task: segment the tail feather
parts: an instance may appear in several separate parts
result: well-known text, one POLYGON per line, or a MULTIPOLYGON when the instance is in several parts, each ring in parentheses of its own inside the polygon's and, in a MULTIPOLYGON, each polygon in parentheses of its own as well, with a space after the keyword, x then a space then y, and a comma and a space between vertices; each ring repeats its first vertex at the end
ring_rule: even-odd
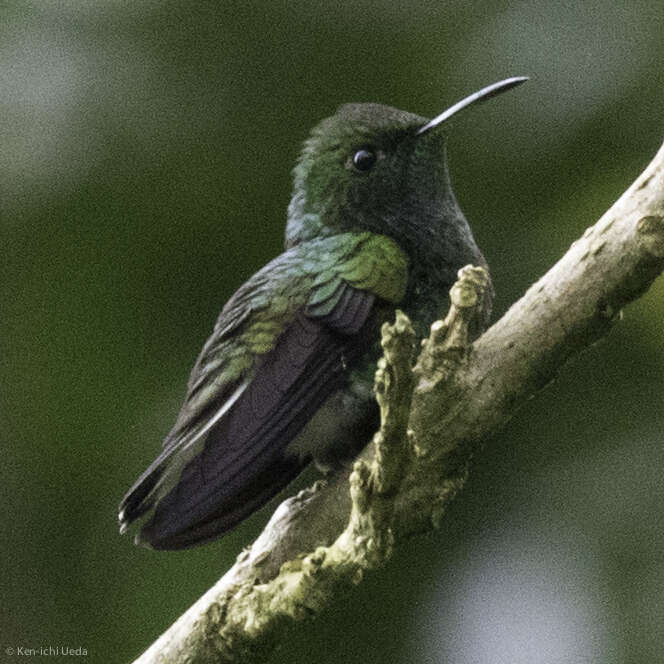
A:
POLYGON ((137 480, 125 495, 120 503, 118 510, 118 517, 121 534, 127 531, 130 524, 140 518, 151 509, 155 502, 157 489, 163 477, 168 455, 161 454, 137 480))
POLYGON ((155 549, 171 550, 187 548, 216 538, 235 527, 239 523, 266 503, 299 474, 306 462, 294 457, 283 457, 278 461, 273 462, 263 472, 257 475, 238 492, 230 496, 212 512, 207 514, 204 519, 189 524, 184 528, 180 527, 177 517, 169 509, 168 503, 164 500, 158 504, 151 519, 142 527, 136 538, 137 543, 155 549))

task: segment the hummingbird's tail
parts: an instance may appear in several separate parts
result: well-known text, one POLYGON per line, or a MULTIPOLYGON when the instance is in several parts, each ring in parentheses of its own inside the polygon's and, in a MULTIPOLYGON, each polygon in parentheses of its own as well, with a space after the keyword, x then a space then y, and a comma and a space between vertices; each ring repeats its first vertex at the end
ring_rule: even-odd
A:
POLYGON ((305 464, 294 457, 282 457, 269 463, 269 466, 249 480, 244 480, 242 490, 237 493, 228 495, 218 502, 216 510, 206 515, 203 519, 192 522, 180 512, 174 513, 170 511, 166 500, 161 503, 151 519, 143 526, 136 536, 136 542, 153 549, 171 550, 188 548, 211 540, 230 530, 266 503, 300 473, 305 464))
POLYGON ((154 503, 152 496, 163 474, 163 470, 154 466, 161 460, 157 458, 157 461, 140 477, 123 498, 118 509, 118 518, 121 535, 125 533, 131 524, 139 519, 151 508, 154 503))
POLYGON ((239 467, 220 488, 216 496, 214 510, 206 513, 203 518, 192 520, 191 509, 187 509, 187 490, 173 490, 175 484, 185 486, 190 482, 197 483, 201 471, 197 460, 184 467, 181 473, 176 469, 169 450, 164 450, 151 466, 142 474, 121 501, 118 514, 121 535, 136 524, 139 528, 135 536, 135 543, 154 549, 180 549, 199 544, 217 537, 230 530, 252 513, 262 506, 300 473, 307 461, 292 455, 284 456, 280 449, 239 467), (173 474, 179 478, 175 483, 173 474))

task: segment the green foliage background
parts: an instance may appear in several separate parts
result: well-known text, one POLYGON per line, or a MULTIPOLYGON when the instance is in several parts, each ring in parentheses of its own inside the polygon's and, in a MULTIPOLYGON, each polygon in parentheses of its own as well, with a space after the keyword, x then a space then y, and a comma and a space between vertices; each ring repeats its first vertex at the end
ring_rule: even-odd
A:
MULTIPOLYGON (((449 128, 449 155, 456 192, 492 267, 500 315, 638 175, 662 142, 664 10, 656 1, 559 3, 507 0, 488 2, 164 2, 0 1, 0 416, 1 647, 84 646, 93 662, 130 661, 215 580, 267 521, 269 508, 217 543, 177 554, 137 549, 116 530, 116 503, 153 456, 177 411, 189 370, 224 301, 251 273, 280 251, 293 160, 310 127, 345 101, 377 101, 432 116, 471 91, 505 76, 528 74, 527 86, 460 116, 449 128)), ((333 663, 659 662, 664 651, 664 375, 664 285, 661 279, 606 340, 564 370, 477 459, 470 481, 436 534, 415 540, 306 632, 294 633, 271 661, 333 663)))

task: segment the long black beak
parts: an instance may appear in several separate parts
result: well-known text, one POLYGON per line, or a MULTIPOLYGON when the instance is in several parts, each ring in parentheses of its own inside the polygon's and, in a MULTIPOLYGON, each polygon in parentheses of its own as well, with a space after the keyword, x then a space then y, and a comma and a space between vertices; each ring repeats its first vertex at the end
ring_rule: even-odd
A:
POLYGON ((417 135, 421 135, 440 125, 457 113, 463 109, 477 102, 481 102, 486 100, 521 84, 528 80, 528 77, 512 77, 492 84, 479 90, 458 102, 431 120, 418 130, 417 135))

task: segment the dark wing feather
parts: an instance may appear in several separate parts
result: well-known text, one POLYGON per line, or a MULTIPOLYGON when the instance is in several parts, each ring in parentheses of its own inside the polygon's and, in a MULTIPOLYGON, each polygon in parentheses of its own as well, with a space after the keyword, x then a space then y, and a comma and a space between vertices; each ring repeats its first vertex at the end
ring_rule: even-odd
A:
POLYGON ((285 455, 284 450, 329 395, 342 385, 346 368, 364 348, 363 335, 357 335, 368 319, 375 299, 372 294, 341 282, 331 297, 330 306, 316 311, 302 310, 280 336, 273 350, 266 354, 256 370, 254 377, 225 415, 206 431, 202 450, 185 465, 175 486, 157 502, 152 518, 141 530, 140 540, 156 548, 183 548, 217 536, 231 528, 277 493, 300 471, 307 461, 285 455))
POLYGON ((290 248, 247 281, 228 301, 191 374, 185 402, 158 458, 141 476, 121 502, 119 517, 122 530, 142 515, 148 520, 137 539, 158 548, 181 548, 220 535, 251 513, 289 482, 306 461, 284 451, 329 395, 343 384, 345 370, 375 337, 373 307, 375 299, 396 305, 404 295, 408 277, 408 258, 389 237, 366 233, 347 233, 315 239, 290 248))

